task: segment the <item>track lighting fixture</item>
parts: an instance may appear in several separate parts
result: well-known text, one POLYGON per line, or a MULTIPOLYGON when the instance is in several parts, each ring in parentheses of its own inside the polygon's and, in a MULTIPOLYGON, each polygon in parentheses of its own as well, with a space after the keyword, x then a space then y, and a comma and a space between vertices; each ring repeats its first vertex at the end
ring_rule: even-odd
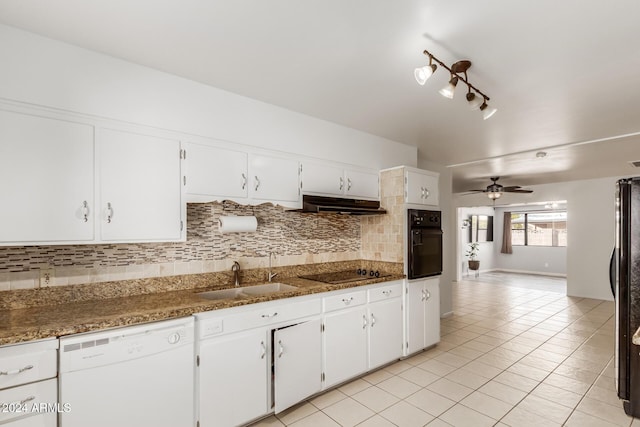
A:
POLYGON ((483 119, 486 120, 491 117, 497 112, 496 108, 488 106, 487 102, 490 98, 470 83, 467 77, 467 70, 471 67, 471 62, 467 60, 461 60, 456 62, 449 67, 426 50, 423 53, 429 57, 429 65, 415 69, 414 74, 416 80, 420 85, 424 85, 427 79, 436 71, 437 67, 433 62, 435 61, 441 66, 450 72, 451 78, 447 86, 440 90, 439 93, 446 98, 453 99, 457 83, 461 81, 466 85, 468 89, 466 97, 470 110, 475 110, 479 109, 483 115, 483 119))

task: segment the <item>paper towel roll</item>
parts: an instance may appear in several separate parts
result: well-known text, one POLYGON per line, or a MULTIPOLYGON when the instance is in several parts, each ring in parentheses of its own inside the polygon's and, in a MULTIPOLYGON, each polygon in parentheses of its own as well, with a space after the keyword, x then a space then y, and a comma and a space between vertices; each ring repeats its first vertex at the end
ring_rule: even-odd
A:
POLYGON ((257 228, 257 218, 254 216, 221 216, 219 219, 219 231, 224 234, 225 233, 248 232, 256 232, 257 228))

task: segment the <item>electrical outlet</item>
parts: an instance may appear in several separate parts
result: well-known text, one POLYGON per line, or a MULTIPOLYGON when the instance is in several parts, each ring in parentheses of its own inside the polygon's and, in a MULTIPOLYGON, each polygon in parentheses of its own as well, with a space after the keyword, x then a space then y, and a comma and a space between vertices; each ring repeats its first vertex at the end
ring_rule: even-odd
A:
POLYGON ((45 269, 41 269, 40 272, 40 284, 39 282, 40 287, 44 287, 51 286, 53 283, 54 273, 54 269, 52 268, 49 268, 45 269))

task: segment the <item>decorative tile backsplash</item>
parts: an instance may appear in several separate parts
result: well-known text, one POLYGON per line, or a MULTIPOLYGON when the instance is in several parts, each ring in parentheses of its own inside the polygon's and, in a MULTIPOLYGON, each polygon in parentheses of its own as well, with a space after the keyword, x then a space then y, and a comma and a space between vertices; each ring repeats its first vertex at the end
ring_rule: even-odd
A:
POLYGON ((267 266, 270 252, 276 254, 274 266, 359 259, 361 244, 361 221, 359 217, 329 214, 313 214, 297 212, 287 212, 281 207, 268 204, 253 206, 239 205, 232 202, 200 204, 187 204, 187 241, 179 243, 149 243, 131 244, 0 247, 0 290, 33 288, 38 286, 41 268, 54 268, 53 285, 89 283, 227 270, 235 259, 245 268, 258 268, 267 266), (244 233, 222 234, 218 231, 217 219, 222 215, 256 215, 258 222, 257 233, 244 233))

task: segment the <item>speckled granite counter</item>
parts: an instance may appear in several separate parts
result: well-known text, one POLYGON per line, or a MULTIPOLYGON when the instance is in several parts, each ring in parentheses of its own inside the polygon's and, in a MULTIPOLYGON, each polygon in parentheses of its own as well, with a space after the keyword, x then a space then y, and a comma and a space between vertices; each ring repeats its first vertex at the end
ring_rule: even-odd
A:
MULTIPOLYGON (((273 280, 296 286, 297 290, 240 299, 208 300, 196 295, 204 291, 228 288, 231 276, 229 272, 211 273, 126 281, 7 292, 0 293, 0 345, 9 344, 147 322, 181 317, 200 312, 361 286, 382 282, 403 279, 402 264, 366 261, 347 261, 277 268, 273 270, 279 275, 273 280), (383 278, 367 278, 360 281, 341 284, 329 284, 298 278, 301 275, 359 268, 373 269, 387 272, 391 275, 383 278)), ((265 282, 265 269, 243 271, 242 286, 265 282)))
POLYGON ((634 334, 632 338, 632 343, 635 345, 640 345, 640 328, 638 328, 638 329, 634 334))

